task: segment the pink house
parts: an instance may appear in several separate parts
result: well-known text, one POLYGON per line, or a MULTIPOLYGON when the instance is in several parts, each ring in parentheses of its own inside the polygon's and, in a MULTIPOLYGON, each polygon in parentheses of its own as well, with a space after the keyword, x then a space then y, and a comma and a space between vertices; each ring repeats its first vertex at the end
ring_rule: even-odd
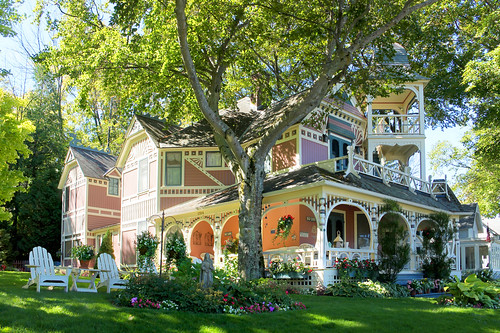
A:
POLYGON ((63 190, 62 201, 61 246, 63 263, 67 265, 71 263, 78 264, 71 259, 71 248, 76 245, 85 244, 91 245, 98 249, 105 233, 110 230, 113 236, 113 244, 116 258, 119 258, 120 246, 119 240, 120 218, 121 214, 120 203, 121 193, 120 189, 121 177, 119 170, 115 168, 116 157, 103 152, 82 147, 70 146, 66 157, 65 164, 58 187, 63 190))

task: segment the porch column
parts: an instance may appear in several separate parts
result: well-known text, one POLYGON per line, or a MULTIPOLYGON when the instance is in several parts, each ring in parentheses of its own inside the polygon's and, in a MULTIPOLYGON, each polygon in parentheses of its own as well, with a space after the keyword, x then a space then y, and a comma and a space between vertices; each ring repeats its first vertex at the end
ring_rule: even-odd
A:
POLYGON ((476 243, 474 246, 474 261, 475 269, 481 269, 482 265, 481 266, 480 260, 479 245, 476 243))
POLYGON ((373 249, 375 252, 374 258, 372 259, 378 259, 378 205, 374 204, 371 208, 372 231, 372 236, 373 242, 372 240, 373 249))
POLYGON ((190 229, 189 225, 186 225, 182 230, 184 239, 186 246, 186 251, 188 256, 190 256, 191 250, 191 244, 189 234, 190 236, 190 229))
POLYGON ((317 236, 316 247, 318 251, 318 269, 322 269, 326 268, 326 239, 327 241, 326 232, 326 211, 325 202, 326 202, 325 198, 320 198, 320 216, 318 226, 318 231, 317 236))
POLYGON ((216 216, 213 231, 214 229, 214 263, 216 264, 220 264, 221 262, 221 250, 220 241, 221 233, 220 216, 216 216))

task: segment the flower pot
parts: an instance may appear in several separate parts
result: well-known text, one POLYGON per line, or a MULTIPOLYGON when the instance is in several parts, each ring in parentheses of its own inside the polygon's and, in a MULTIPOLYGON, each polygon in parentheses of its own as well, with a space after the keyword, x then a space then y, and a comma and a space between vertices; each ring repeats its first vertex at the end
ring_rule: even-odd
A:
POLYGON ((83 268, 89 269, 87 268, 89 268, 90 260, 80 260, 80 266, 78 267, 83 268))
POLYGON ((417 295, 417 291, 415 290, 411 290, 410 292, 410 296, 413 297, 415 297, 417 295))

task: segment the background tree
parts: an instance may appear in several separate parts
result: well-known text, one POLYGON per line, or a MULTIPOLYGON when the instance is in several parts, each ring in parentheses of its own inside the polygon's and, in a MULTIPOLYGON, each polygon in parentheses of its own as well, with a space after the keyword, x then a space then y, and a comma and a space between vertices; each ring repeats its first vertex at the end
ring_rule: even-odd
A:
POLYGON ((381 207, 381 211, 386 213, 380 223, 378 231, 379 233, 379 260, 380 280, 387 282, 395 283, 398 275, 410 259, 410 246, 408 240, 408 233, 400 221, 402 217, 397 213, 401 212, 401 208, 397 202, 392 200, 384 200, 385 204, 381 207))
POLYGON ((467 203, 478 203, 482 215, 491 218, 497 216, 500 212, 500 165, 497 160, 490 158, 486 155, 476 153, 477 147, 486 147, 491 146, 491 142, 497 139, 500 134, 499 130, 493 129, 471 130, 461 139, 462 147, 453 146, 449 141, 440 141, 429 154, 429 158, 433 171, 437 172, 445 168, 451 171, 453 175, 450 185, 461 201, 467 203))
POLYGON ((113 7, 99 7, 95 2, 54 0, 62 16, 52 21, 61 43, 50 53, 78 86, 80 99, 87 102, 88 90, 98 86, 101 96, 119 101, 117 114, 124 115, 138 109, 157 113, 171 119, 184 117, 184 121, 202 116, 210 123, 216 143, 239 183, 240 211, 239 215, 240 239, 238 254, 239 266, 244 279, 253 279, 262 276, 263 269, 260 221, 265 159, 275 142, 288 127, 304 119, 327 94, 336 92, 341 85, 346 92, 356 92, 356 96, 388 94, 390 88, 387 84, 408 80, 408 69, 398 66, 383 66, 394 54, 393 44, 398 38, 393 29, 409 15, 438 0, 423 0, 392 1, 390 6, 384 1, 283 2, 274 0, 252 2, 247 0, 174 2, 112 1, 113 7), (219 109, 234 105, 237 98, 252 94, 267 97, 260 106, 266 106, 271 125, 260 130, 258 139, 251 147, 243 146, 233 131, 220 117, 219 109))
POLYGON ((453 236, 455 229, 450 224, 450 218, 448 214, 442 212, 434 213, 429 216, 434 223, 433 227, 422 231, 423 238, 422 245, 422 251, 421 255, 423 272, 425 277, 436 279, 445 279, 450 277, 451 269, 451 265, 454 261, 449 256, 447 244, 453 239, 453 236))
POLYGON ((459 165, 459 173, 453 188, 461 193, 461 198, 468 202, 478 201, 483 214, 492 217, 500 213, 498 191, 500 187, 499 179, 500 131, 500 0, 488 1, 444 1, 434 6, 426 8, 412 17, 413 24, 402 33, 408 36, 403 42, 417 72, 431 79, 426 89, 426 105, 427 119, 432 126, 451 127, 455 125, 472 125, 473 131, 467 134, 462 141, 464 147, 457 149, 441 144, 429 155, 434 168, 445 166, 452 167, 459 165))
POLYGON ((67 140, 64 132, 61 105, 64 98, 64 94, 57 79, 48 69, 38 65, 35 69, 36 89, 26 94, 27 101, 23 116, 36 126, 31 137, 33 141, 26 141, 26 145, 32 152, 31 156, 22 156, 10 168, 24 174, 25 178, 20 186, 23 190, 16 193, 10 202, 6 206, 11 213, 9 232, 15 256, 19 258, 27 258, 30 250, 36 246, 43 246, 54 256, 60 247, 61 209, 61 191, 57 188, 67 148, 67 140))

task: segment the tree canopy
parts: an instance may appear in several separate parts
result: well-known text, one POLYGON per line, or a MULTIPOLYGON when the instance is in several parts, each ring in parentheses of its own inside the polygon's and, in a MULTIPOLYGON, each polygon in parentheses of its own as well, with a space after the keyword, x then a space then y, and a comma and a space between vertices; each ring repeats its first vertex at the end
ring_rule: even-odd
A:
MULTIPOLYGON (((154 113, 172 120, 187 120, 203 116, 210 124, 217 144, 239 183, 240 211, 239 215, 240 239, 238 254, 240 271, 245 279, 261 277, 263 272, 260 222, 265 160, 269 151, 285 129, 300 121, 316 107, 327 94, 335 93, 341 87, 347 92, 356 94, 361 102, 366 94, 379 95, 387 94, 392 84, 408 80, 409 74, 406 67, 387 65, 395 53, 393 45, 402 36, 396 32, 406 25, 406 18, 438 0, 396 0, 387 5, 387 1, 340 1, 324 2, 319 0, 294 2, 273 0, 255 2, 246 0, 211 1, 207 0, 166 2, 116 0, 108 7, 85 1, 53 0, 40 6, 40 13, 52 3, 59 11, 60 17, 49 17, 50 24, 58 34, 59 45, 47 52, 47 59, 60 67, 60 74, 69 75, 78 88, 77 107, 84 112, 102 115, 109 112, 110 118, 121 119, 135 111, 154 113), (232 106, 239 97, 252 95, 273 119, 273 123, 250 148, 243 144, 219 115, 219 109, 232 106), (116 103, 112 113, 110 103, 116 103)), ((88 117, 97 123, 98 117, 88 117)))
POLYGON ((25 180, 21 171, 12 169, 11 165, 16 163, 20 156, 31 154, 26 144, 26 140, 31 140, 29 136, 34 129, 34 127, 29 120, 23 118, 20 110, 24 102, 0 89, 0 178, 2 181, 0 184, 0 221, 8 219, 11 214, 5 210, 4 204, 11 199, 15 192, 21 189, 20 182, 25 180))

